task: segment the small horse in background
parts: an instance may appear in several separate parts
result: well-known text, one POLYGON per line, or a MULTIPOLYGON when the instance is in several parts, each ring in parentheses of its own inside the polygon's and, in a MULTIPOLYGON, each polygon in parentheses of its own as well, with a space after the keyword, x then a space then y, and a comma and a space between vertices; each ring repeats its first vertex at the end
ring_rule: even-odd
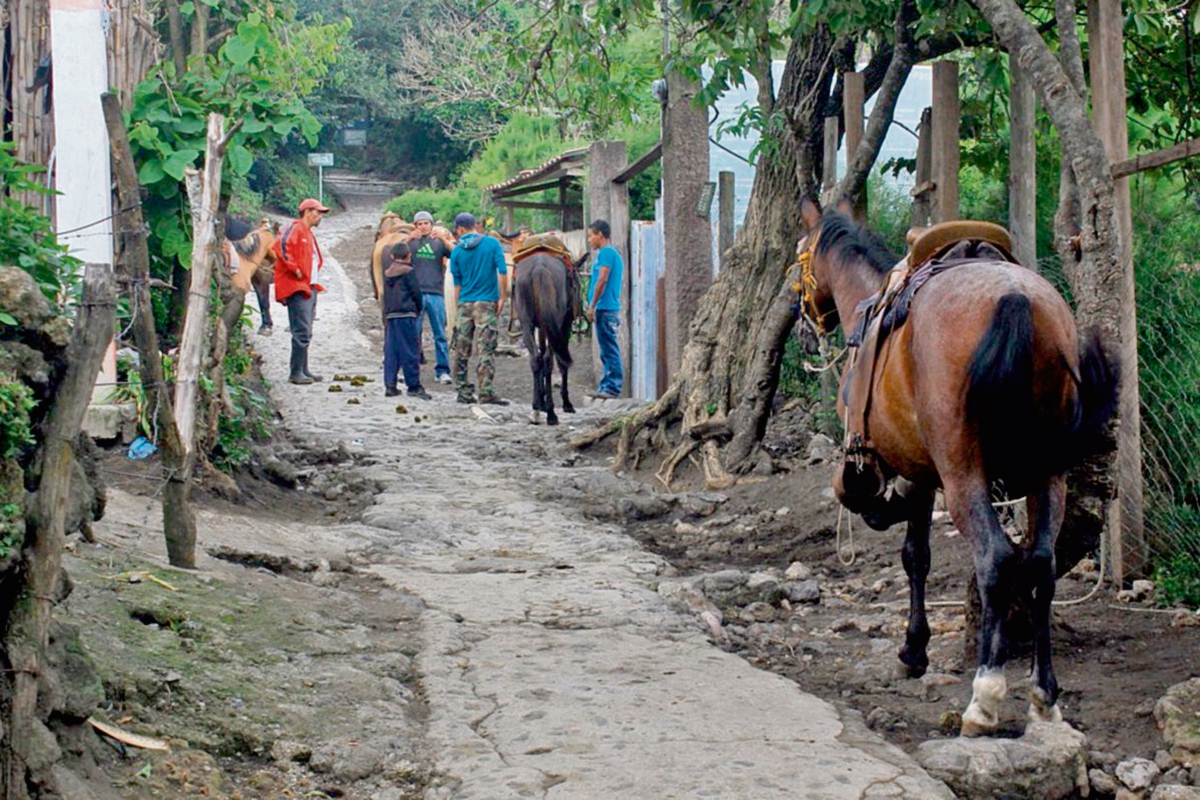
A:
POLYGON ((568 371, 572 361, 569 349, 569 339, 575 315, 572 295, 578 292, 564 258, 546 251, 537 251, 520 258, 514 293, 525 347, 529 354, 534 385, 531 420, 535 424, 540 424, 540 412, 545 412, 547 425, 559 424, 553 401, 552 382, 553 360, 557 360, 562 379, 561 393, 563 412, 574 413, 568 391, 568 371))
POLYGON ((275 258, 271 248, 279 234, 279 225, 268 218, 262 219, 256 229, 248 221, 228 216, 225 227, 225 239, 222 250, 233 284, 240 291, 247 294, 253 286, 256 295, 262 322, 260 333, 268 336, 273 330, 270 308, 270 287, 273 282, 273 266, 275 258))
MULTIPOLYGON (((1117 368, 1094 331, 1079 339, 1071 309, 1056 289, 1034 271, 999 258, 947 260, 916 285, 917 264, 905 279, 916 286, 907 297, 907 315, 848 361, 837 408, 849 431, 861 422, 861 438, 847 446, 848 461, 834 484, 841 502, 855 512, 908 521, 902 559, 910 584, 908 627, 900 658, 914 678, 925 673, 930 630, 925 616, 925 584, 930 566, 929 532, 935 491, 941 487, 952 521, 972 545, 982 608, 977 668, 971 701, 962 718, 962 735, 990 734, 997 730, 999 703, 1007 691, 1003 670, 1008 648, 1004 623, 1014 596, 1022 595, 1032 610, 1034 633, 1029 720, 1060 721, 1059 691, 1051 664, 1050 611, 1055 589, 1054 542, 1064 517, 1067 469, 1100 445, 1117 400, 1117 368), (1029 551, 1018 550, 1007 536, 991 503, 990 486, 1001 480, 1010 494, 1026 493, 1029 551), (852 473, 865 465, 882 480, 860 479, 870 489, 854 497, 852 473), (850 386, 867 386, 866 403, 847 408, 850 386), (883 481, 897 478, 890 501, 882 497, 883 481)), ((819 332, 840 322, 849 335, 897 260, 845 213, 833 209, 822 215, 813 202, 804 201, 801 214, 810 234, 801 241, 801 308, 819 332)))

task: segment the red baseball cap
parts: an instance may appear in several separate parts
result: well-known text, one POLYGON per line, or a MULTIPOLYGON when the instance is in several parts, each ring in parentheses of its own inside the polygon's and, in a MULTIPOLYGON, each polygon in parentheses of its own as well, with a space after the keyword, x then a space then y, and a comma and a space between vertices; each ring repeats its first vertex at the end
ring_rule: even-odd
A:
POLYGON ((329 212, 331 210, 315 198, 309 198, 303 199, 299 205, 299 211, 302 213, 308 210, 313 209, 323 213, 329 212))

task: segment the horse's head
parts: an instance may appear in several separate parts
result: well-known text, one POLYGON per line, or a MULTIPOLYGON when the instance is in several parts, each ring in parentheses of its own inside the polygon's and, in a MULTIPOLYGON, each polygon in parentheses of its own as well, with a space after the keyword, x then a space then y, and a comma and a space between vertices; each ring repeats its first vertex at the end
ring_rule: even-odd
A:
POLYGON ((797 244, 797 258, 801 266, 800 286, 799 293, 802 313, 814 327, 819 336, 836 328, 839 322, 830 276, 830 266, 825 252, 819 257, 823 219, 822 213, 814 201, 806 197, 801 203, 801 216, 807 231, 797 244))
POLYGON ((376 238, 377 240, 384 235, 394 232, 400 229, 402 225, 406 224, 404 219, 399 215, 391 211, 387 211, 381 217, 377 229, 376 238))
POLYGON ((802 218, 809 232, 798 244, 799 261, 802 265, 801 298, 803 310, 819 332, 830 331, 840 323, 839 306, 847 315, 853 312, 858 302, 877 290, 883 275, 895 265, 898 259, 877 236, 855 221, 852 215, 853 208, 845 199, 835 207, 822 213, 813 201, 806 199, 801 204, 802 218))

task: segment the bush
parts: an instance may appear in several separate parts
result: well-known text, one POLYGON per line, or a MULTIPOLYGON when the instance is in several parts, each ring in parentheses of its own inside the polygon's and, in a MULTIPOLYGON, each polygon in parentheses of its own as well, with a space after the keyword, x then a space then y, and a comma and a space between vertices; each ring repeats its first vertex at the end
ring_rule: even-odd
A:
POLYGON ((483 203, 481 193, 472 189, 459 188, 442 190, 428 189, 412 189, 388 202, 385 206, 385 210, 397 213, 407 220, 411 220, 414 214, 422 210, 429 211, 438 222, 451 228, 455 216, 459 213, 468 211, 479 216, 483 210, 483 203))
POLYGON ((0 373, 0 459, 6 460, 19 456, 24 449, 36 444, 30 414, 37 404, 32 391, 28 386, 8 373, 0 373))

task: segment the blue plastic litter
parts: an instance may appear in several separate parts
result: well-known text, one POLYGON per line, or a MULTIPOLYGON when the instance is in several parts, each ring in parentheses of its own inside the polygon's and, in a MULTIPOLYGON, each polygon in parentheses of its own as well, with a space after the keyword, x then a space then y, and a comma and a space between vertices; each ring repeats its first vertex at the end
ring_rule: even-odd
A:
POLYGON ((128 449, 127 455, 130 460, 142 460, 152 455, 156 452, 156 448, 155 444, 143 436, 139 436, 132 441, 128 449))

